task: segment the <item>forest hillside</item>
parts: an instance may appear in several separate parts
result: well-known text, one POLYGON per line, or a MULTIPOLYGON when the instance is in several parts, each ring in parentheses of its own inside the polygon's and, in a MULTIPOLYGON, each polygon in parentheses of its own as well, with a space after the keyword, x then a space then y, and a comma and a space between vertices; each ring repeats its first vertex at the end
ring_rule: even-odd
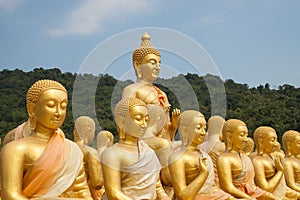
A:
MULTIPOLYGON (((227 119, 232 118, 242 119, 248 126, 250 138, 254 131, 258 126, 265 125, 272 126, 277 131, 279 142, 283 133, 291 128, 300 132, 300 88, 285 84, 273 89, 271 89, 269 84, 261 85, 251 88, 246 84, 235 83, 234 80, 223 80, 219 77, 208 74, 202 77, 195 74, 189 74, 183 75, 179 75, 170 79, 160 79, 156 81, 157 86, 167 93, 170 102, 173 108, 188 109, 193 109, 196 103, 200 111, 205 115, 207 120, 211 115, 213 109, 213 114, 219 114, 227 119), (189 87, 182 86, 187 84, 189 87), (189 90, 193 92, 186 92, 189 90)), ((97 133, 102 129, 111 131, 117 137, 116 128, 113 119, 112 108, 121 97, 122 88, 134 82, 130 81, 119 81, 107 74, 101 74, 97 76, 89 74, 63 73, 58 68, 50 69, 37 68, 27 73, 21 70, 0 70, 0 136, 2 140, 7 132, 28 119, 26 108, 26 93, 30 86, 36 81, 42 79, 53 79, 63 84, 68 91, 69 101, 66 119, 62 128, 68 138, 73 139, 73 130, 74 120, 81 115, 86 115, 95 119, 97 124, 97 133)))

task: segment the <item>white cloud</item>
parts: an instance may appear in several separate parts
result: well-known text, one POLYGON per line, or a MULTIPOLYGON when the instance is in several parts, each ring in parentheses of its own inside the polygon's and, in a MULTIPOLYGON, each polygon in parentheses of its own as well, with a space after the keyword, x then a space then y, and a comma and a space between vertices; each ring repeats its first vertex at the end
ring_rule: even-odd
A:
POLYGON ((60 28, 52 29, 47 32, 52 36, 73 35, 88 35, 99 32, 103 30, 106 22, 110 22, 115 21, 119 19, 123 19, 126 14, 133 14, 145 10, 147 6, 147 0, 133 0, 127 1, 121 0, 109 0, 111 1, 103 0, 86 0, 74 10, 69 13, 60 28))
POLYGON ((0 0, 0 7, 5 10, 8 11, 12 11, 19 7, 21 5, 26 1, 24 0, 0 0))

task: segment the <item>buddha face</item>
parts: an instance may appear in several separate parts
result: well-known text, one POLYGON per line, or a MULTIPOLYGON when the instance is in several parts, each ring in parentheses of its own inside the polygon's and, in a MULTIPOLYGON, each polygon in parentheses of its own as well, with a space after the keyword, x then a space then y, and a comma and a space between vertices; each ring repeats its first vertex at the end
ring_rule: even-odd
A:
POLYGON ((125 133, 132 136, 136 138, 142 138, 144 135, 146 131, 148 125, 149 119, 148 111, 146 106, 134 106, 134 107, 130 109, 128 114, 125 117, 123 125, 123 129, 125 133))
POLYGON ((243 125, 239 125, 234 131, 231 135, 232 147, 233 150, 238 150, 236 151, 243 150, 245 146, 247 141, 248 131, 247 127, 243 125))
POLYGON ((138 65, 141 76, 142 79, 147 81, 152 82, 157 79, 160 71, 160 56, 158 56, 154 54, 149 54, 144 57, 142 62, 140 66, 139 67, 138 65))
POLYGON ((187 134, 188 140, 189 142, 187 143, 194 143, 196 146, 202 143, 203 143, 204 140, 206 135, 206 122, 204 118, 199 116, 197 116, 193 118, 193 119, 184 130, 185 134, 187 134))
POLYGON ((277 135, 276 132, 272 131, 269 131, 265 133, 266 135, 262 142, 262 147, 265 153, 270 153, 274 152, 278 145, 277 139, 277 135))
POLYGON ((296 136, 292 142, 291 141, 290 146, 291 154, 296 156, 296 155, 300 154, 300 135, 296 136))
POLYGON ((43 92, 42 92, 38 100, 35 104, 34 111, 36 118, 36 131, 55 130, 59 128, 63 123, 65 119, 68 100, 67 97, 67 93, 61 90, 53 89, 49 89, 43 92))

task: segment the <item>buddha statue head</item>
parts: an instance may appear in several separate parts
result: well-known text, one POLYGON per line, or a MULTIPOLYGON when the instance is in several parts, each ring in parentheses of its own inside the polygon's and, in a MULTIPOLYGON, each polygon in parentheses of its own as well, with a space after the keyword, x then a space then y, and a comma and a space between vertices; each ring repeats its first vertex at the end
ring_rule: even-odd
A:
POLYGON ((149 137, 155 136, 162 130, 164 126, 166 121, 166 117, 165 110, 161 107, 155 104, 148 104, 147 106, 149 114, 149 116, 151 120, 149 124, 148 125, 147 131, 144 137, 146 138, 149 137))
POLYGON ((133 53, 132 60, 133 58, 133 63, 135 71, 138 81, 141 80, 145 80, 151 82, 157 79, 158 76, 160 71, 160 52, 150 44, 150 36, 146 33, 144 33, 142 37, 142 41, 140 47, 136 49, 133 53))
POLYGON ((230 119, 226 121, 225 120, 222 131, 224 140, 225 142, 227 152, 228 151, 234 150, 237 151, 243 150, 245 146, 246 140, 247 142, 248 130, 246 125, 243 121, 236 119, 230 119))
POLYGON ((67 104, 68 104, 67 91, 60 83, 53 80, 49 80, 40 80, 34 83, 30 88, 27 93, 26 99, 27 109, 29 117, 30 123, 30 129, 36 131, 43 131, 41 132, 47 131, 51 132, 58 129, 63 123, 66 116, 67 104))
POLYGON ((74 129, 74 140, 75 142, 80 141, 84 141, 82 142, 86 145, 90 145, 92 142, 94 138, 95 132, 95 121, 91 118, 87 116, 80 116, 75 120, 74 129))
POLYGON ((119 139, 124 139, 126 135, 129 135, 135 138, 139 138, 143 137, 146 131, 148 124, 150 121, 147 106, 142 100, 135 98, 125 98, 118 102, 114 110, 114 116, 116 124, 118 129, 119 135, 119 139))
POLYGON ((102 130, 104 131, 100 131, 97 135, 97 148, 107 147, 112 145, 114 140, 114 135, 109 131, 108 131, 102 130))
POLYGON ((204 140, 206 135, 206 122, 205 118, 203 114, 197 111, 193 110, 186 110, 180 114, 179 121, 179 128, 178 128, 182 142, 183 146, 188 146, 193 143, 193 142, 198 144, 197 145, 201 144, 204 140))
POLYGON ((282 141, 285 153, 285 155, 289 157, 290 156, 295 156, 299 154, 300 154, 300 133, 297 131, 293 130, 289 130, 285 132, 282 137, 282 141))
POLYGON ((222 141, 223 141, 223 137, 222 130, 225 120, 223 117, 215 115, 216 116, 211 116, 208 120, 207 124, 208 126, 208 131, 207 129, 208 134, 218 134, 219 136, 219 140, 222 141))
POLYGON ((275 129, 271 128, 273 127, 265 126, 259 126, 254 132, 254 142, 255 140, 256 150, 258 155, 263 155, 263 153, 269 154, 275 151, 276 148, 279 144, 277 140, 277 135, 275 129))
POLYGON ((244 150, 243 150, 245 154, 249 155, 250 154, 254 151, 254 142, 252 138, 248 137, 246 142, 245 145, 244 150))

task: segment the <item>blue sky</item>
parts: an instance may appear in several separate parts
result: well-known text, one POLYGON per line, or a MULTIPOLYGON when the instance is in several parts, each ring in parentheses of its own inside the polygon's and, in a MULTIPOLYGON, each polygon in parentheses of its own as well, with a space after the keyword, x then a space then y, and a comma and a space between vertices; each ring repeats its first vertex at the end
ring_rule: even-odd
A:
MULTIPOLYGON (((251 88, 268 83, 274 88, 284 84, 289 84, 300 88, 300 41, 299 37, 300 33, 300 1, 296 0, 187 0, 183 1, 157 0, 69 0, 62 1, 54 0, 0 0, 0 52, 0 70, 17 68, 29 71, 37 67, 51 68, 55 67, 59 68, 64 72, 78 72, 83 63, 87 61, 92 52, 107 41, 115 41, 110 47, 106 47, 107 51, 117 52, 118 48, 130 42, 128 52, 111 61, 111 65, 116 65, 107 72, 117 78, 123 77, 119 69, 127 71, 132 69, 130 50, 140 44, 140 36, 147 27, 156 27, 149 29, 152 44, 156 47, 163 38, 170 43, 181 45, 174 35, 170 36, 160 36, 155 31, 160 29, 180 34, 201 46, 217 69, 217 73, 223 80, 232 79, 236 82, 248 84, 251 88), (119 35, 123 35, 124 42, 113 40, 119 35), (132 38, 124 33, 134 33, 132 38)), ((171 55, 166 51, 162 51, 162 66, 174 68, 180 73, 194 72, 189 66, 189 60, 171 55)), ((106 54, 98 55, 97 63, 92 64, 100 66, 105 59, 106 54)), ((193 48, 185 47, 186 54, 199 55, 193 48)), ((205 71, 198 70, 199 75, 204 75, 205 71)))

